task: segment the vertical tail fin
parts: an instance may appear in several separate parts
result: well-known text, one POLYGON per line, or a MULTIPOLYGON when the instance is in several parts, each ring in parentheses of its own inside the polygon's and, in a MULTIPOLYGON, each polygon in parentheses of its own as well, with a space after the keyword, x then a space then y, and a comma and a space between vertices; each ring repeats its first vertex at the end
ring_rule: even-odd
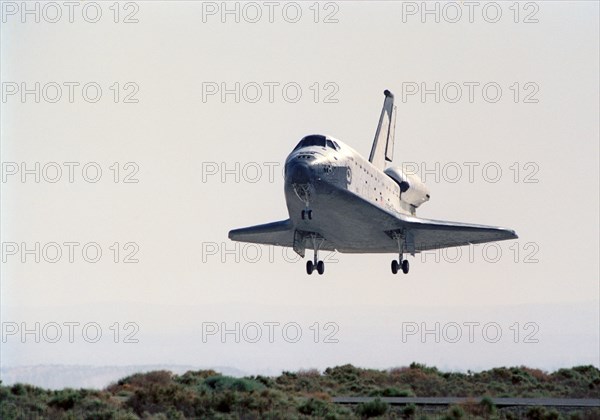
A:
POLYGON ((388 90, 384 90, 385 98, 370 156, 369 161, 374 165, 383 170, 387 161, 391 162, 393 158, 396 115, 396 107, 394 104, 394 95, 388 90))

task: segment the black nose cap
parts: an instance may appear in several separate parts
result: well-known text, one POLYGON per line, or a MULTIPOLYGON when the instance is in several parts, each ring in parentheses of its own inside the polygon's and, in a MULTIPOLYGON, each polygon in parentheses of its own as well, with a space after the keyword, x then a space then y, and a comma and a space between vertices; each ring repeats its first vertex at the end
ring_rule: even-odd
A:
POLYGON ((286 179, 287 180, 293 183, 300 184, 304 184, 309 183, 311 179, 311 175, 312 171, 308 163, 295 160, 286 165, 285 171, 286 179))

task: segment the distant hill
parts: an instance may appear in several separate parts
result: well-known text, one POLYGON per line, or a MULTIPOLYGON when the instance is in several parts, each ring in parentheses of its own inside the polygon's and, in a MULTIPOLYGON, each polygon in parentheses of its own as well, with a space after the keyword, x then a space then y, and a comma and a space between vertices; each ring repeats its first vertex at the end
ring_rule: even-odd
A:
POLYGON ((189 371, 182 374, 161 370, 130 375, 102 390, 71 389, 47 390, 29 385, 19 384, 0 386, 0 418, 55 418, 124 419, 153 418, 157 419, 210 418, 228 419, 289 418, 317 417, 335 419, 376 417, 391 418, 439 418, 440 414, 455 418, 513 418, 552 419, 565 418, 600 419, 600 410, 594 408, 567 412, 539 407, 530 407, 525 411, 498 410, 489 399, 480 400, 482 396, 501 397, 600 398, 600 370, 593 366, 579 366, 550 373, 525 367, 497 368, 475 373, 440 372, 437 368, 414 363, 409 366, 387 370, 363 369, 348 365, 329 368, 322 372, 314 370, 281 373, 278 377, 252 376, 240 378, 223 375, 212 370, 189 371), (427 397, 440 396, 473 397, 472 401, 467 404, 438 408, 436 414, 411 405, 398 408, 379 400, 348 406, 337 405, 330 399, 337 396, 366 396, 379 397, 412 396, 427 397))

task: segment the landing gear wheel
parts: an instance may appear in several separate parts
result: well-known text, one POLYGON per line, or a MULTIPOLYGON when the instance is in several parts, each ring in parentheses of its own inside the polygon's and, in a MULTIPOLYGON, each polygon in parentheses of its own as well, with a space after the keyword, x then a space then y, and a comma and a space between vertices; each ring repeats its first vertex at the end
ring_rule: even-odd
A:
POLYGON ((311 220, 312 220, 312 210, 308 210, 308 219, 311 220))
MULTIPOLYGON (((325 269, 324 262, 318 259, 318 252, 324 240, 321 236, 314 232, 309 234, 312 241, 312 246, 314 253, 313 259, 306 262, 306 270, 309 275, 315 270, 321 275, 324 273, 325 269)), ((312 218, 312 210, 306 210, 306 215, 310 218, 312 218)))
POLYGON ((396 274, 400 268, 404 274, 407 274, 409 270, 409 262, 403 258, 404 246, 405 237, 402 231, 398 232, 394 232, 392 236, 397 242, 399 259, 392 262, 392 273, 396 274))
POLYGON ((305 218, 305 214, 306 214, 305 210, 302 210, 301 213, 301 219, 304 220, 305 218))
POLYGON ((323 274, 325 269, 324 262, 322 261, 318 261, 316 267, 318 274, 321 275, 323 274))
POLYGON ((408 260, 404 260, 402 263, 402 270, 404 274, 408 274, 409 270, 409 262, 408 260))
POLYGON ((397 260, 393 260, 391 264, 391 270, 393 274, 397 274, 398 273, 399 265, 397 260))
POLYGON ((306 264, 306 271, 308 275, 311 275, 314 269, 314 265, 312 261, 310 259, 306 264))

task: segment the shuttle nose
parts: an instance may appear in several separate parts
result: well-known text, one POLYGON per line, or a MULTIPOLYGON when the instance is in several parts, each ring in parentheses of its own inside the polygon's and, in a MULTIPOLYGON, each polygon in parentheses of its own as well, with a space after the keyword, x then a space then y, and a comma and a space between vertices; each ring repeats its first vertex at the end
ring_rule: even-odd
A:
POLYGON ((297 160, 293 160, 286 165, 285 170, 285 175, 286 181, 297 184, 306 184, 310 182, 312 178, 312 171, 309 163, 297 160))

